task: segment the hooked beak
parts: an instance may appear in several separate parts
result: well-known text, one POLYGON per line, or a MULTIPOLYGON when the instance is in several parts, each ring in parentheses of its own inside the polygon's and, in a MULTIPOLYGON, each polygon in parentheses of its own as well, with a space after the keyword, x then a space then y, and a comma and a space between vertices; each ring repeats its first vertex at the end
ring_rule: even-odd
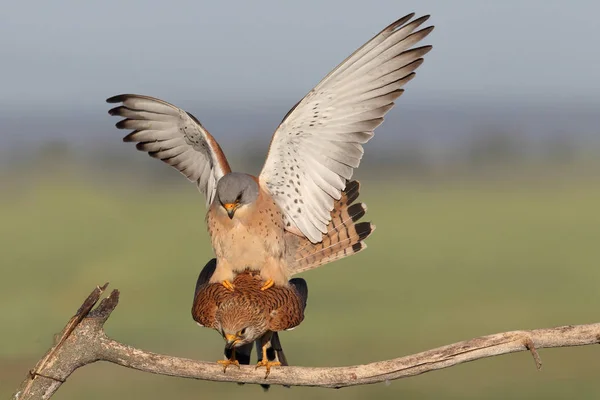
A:
POLYGON ((226 341, 226 349, 230 349, 234 347, 234 346, 239 340, 239 338, 235 335, 227 334, 226 333, 224 337, 226 341))
POLYGON ((225 203, 227 204, 223 204, 223 206, 227 212, 228 215, 230 219, 232 219, 235 213, 235 212, 239 205, 239 203, 225 203))

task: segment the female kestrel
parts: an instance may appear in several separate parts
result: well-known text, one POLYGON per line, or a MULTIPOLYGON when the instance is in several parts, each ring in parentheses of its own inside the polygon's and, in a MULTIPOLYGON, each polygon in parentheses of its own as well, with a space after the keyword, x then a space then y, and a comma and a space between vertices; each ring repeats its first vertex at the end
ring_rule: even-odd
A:
POLYGON ((108 98, 107 103, 123 103, 108 113, 126 118, 116 124, 117 128, 134 130, 123 141, 137 143, 136 147, 176 168, 197 186, 206 195, 208 227, 217 261, 217 267, 210 283, 220 282, 232 291, 232 282, 236 274, 248 268, 259 271, 266 289, 273 285, 286 286, 292 274, 353 254, 365 248, 362 242, 374 229, 369 223, 354 224, 353 212, 364 212, 364 205, 357 205, 352 211, 341 197, 344 189, 349 192, 348 183, 363 154, 363 144, 370 140, 375 129, 403 91, 403 86, 415 76, 414 72, 423 62, 422 57, 431 50, 431 46, 413 47, 433 30, 432 26, 417 30, 429 17, 425 16, 411 21, 413 13, 391 24, 347 58, 290 110, 274 133, 263 169, 258 177, 232 172, 220 146, 194 116, 162 100, 139 95, 126 94, 108 98), (342 224, 334 223, 335 216, 342 214, 351 218, 338 220, 342 224))
POLYGON ((293 329, 302 322, 307 301, 308 289, 305 281, 300 278, 291 279, 288 286, 276 286, 266 291, 261 290, 263 280, 257 273, 247 270, 236 275, 233 281, 235 288, 232 292, 219 283, 209 283, 217 267, 217 259, 211 259, 201 272, 197 281, 192 309, 192 316, 199 325, 217 330, 226 341, 225 352, 226 359, 218 362, 224 365, 224 370, 230 365, 249 364, 252 347, 255 342, 260 357, 257 367, 266 366, 266 378, 272 366, 288 365, 279 340, 278 331, 293 329))

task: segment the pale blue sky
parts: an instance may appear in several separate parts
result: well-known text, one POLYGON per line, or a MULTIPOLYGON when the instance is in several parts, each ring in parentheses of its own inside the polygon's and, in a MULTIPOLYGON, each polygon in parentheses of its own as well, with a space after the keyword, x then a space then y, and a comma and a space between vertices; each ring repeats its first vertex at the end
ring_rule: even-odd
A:
POLYGON ((354 0, 312 1, 137 1, 108 0, 89 2, 73 1, 23 1, 4 4, 0 19, 0 42, 2 65, 0 104, 5 112, 29 106, 51 109, 97 108, 107 96, 124 92, 135 92, 159 97, 184 105, 188 103, 222 105, 230 102, 242 108, 280 99, 298 99, 351 52, 392 21, 409 12, 433 15, 430 21, 437 28, 427 41, 435 46, 415 79, 408 87, 411 103, 460 101, 465 103, 492 101, 600 103, 600 36, 598 29, 600 5, 597 1, 506 0, 500 1, 467 0, 359 1, 354 0))

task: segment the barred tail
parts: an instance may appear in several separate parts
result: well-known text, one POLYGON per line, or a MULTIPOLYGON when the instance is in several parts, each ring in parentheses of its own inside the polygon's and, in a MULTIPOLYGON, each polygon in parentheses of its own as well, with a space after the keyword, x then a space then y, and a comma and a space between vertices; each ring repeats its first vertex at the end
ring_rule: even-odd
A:
POLYGON ((341 198, 334 205, 331 215, 332 219, 328 227, 328 232, 323 236, 323 240, 319 243, 314 244, 307 240, 303 240, 299 245, 296 251, 295 262, 292 269, 294 274, 315 268, 327 263, 358 253, 367 247, 363 241, 373 232, 375 226, 369 222, 358 222, 365 214, 368 208, 362 203, 352 204, 359 196, 360 185, 358 181, 351 181, 346 186, 341 198))

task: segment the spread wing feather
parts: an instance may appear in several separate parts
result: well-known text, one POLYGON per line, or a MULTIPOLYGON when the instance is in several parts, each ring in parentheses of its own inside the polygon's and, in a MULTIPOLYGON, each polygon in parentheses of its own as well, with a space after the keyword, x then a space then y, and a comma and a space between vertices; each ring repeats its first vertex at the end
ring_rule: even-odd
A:
POLYGON ((393 107, 395 99, 402 94, 404 85, 414 77, 414 72, 423 62, 422 56, 431 50, 431 46, 410 48, 432 32, 433 26, 417 30, 429 17, 425 16, 409 22, 415 14, 410 14, 393 23, 356 51, 329 74, 288 113, 274 134, 266 161, 258 181, 267 188, 283 211, 287 230, 302 234, 314 243, 320 242, 327 230, 335 200, 340 199, 341 193, 363 156, 363 144, 372 138, 374 129, 382 123, 384 115, 393 107))
POLYGON ((206 202, 209 206, 215 196, 216 184, 220 178, 231 171, 229 164, 220 147, 216 141, 194 116, 171 104, 155 98, 132 94, 123 94, 106 99, 108 103, 123 103, 109 111, 109 115, 117 115, 125 118, 116 124, 116 128, 134 130, 122 139, 126 142, 135 142, 138 150, 147 152, 151 157, 157 158, 177 169, 191 181, 196 183, 201 192, 206 196, 206 202))

